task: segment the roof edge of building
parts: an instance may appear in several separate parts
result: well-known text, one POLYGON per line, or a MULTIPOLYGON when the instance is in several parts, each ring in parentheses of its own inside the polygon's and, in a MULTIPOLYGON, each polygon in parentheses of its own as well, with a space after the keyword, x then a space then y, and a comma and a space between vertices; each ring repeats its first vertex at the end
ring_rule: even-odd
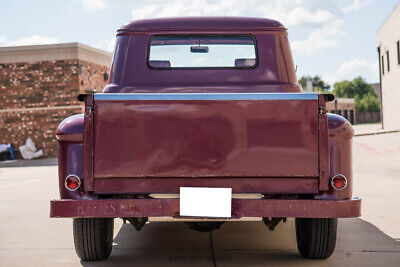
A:
POLYGON ((109 67, 111 62, 112 53, 96 48, 77 42, 73 42, 71 43, 48 44, 42 45, 16 46, 4 47, 0 47, 0 64, 14 63, 46 61, 63 60, 83 60, 92 63, 109 67))

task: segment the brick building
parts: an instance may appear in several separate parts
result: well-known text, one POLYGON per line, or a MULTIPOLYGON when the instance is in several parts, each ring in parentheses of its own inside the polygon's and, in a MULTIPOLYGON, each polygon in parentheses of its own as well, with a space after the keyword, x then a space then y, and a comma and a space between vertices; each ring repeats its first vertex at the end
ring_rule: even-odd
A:
POLYGON ((355 110, 355 103, 354 99, 350 98, 338 98, 333 101, 327 103, 327 111, 331 113, 335 113, 346 118, 351 124, 355 124, 356 123, 355 110))
POLYGON ((57 143, 55 137, 55 132, 58 125, 63 119, 71 115, 81 113, 82 107, 75 97, 80 93, 97 91, 101 92, 107 80, 111 58, 111 54, 107 52, 78 43, 61 44, 9 47, 0 47, 0 143, 12 143, 17 150, 29 136, 34 141, 38 149, 42 149, 51 156, 57 156, 57 143))

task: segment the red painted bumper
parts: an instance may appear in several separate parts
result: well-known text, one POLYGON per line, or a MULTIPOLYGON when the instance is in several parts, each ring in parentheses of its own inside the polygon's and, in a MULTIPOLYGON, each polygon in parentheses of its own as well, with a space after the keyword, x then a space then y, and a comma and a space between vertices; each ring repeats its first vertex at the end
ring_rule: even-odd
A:
MULTIPOLYGON (((338 201, 334 200, 292 200, 270 199, 232 199, 232 218, 249 217, 290 217, 313 218, 336 218, 357 217, 361 215, 361 199, 343 200, 338 201)), ((179 217, 179 199, 110 199, 106 200, 51 200, 50 217, 90 218, 101 217, 161 217, 166 216, 179 217)))

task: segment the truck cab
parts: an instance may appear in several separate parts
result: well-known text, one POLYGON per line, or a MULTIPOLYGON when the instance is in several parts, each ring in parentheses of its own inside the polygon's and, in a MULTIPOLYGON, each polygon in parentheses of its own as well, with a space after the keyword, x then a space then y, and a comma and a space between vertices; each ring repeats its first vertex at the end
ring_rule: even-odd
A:
POLYGON ((295 218, 298 249, 302 257, 314 259, 327 258, 333 253, 336 241, 337 218, 360 217, 361 200, 352 196, 352 126, 345 118, 326 112, 326 103, 335 99, 332 94, 305 93, 298 83, 285 27, 279 21, 256 18, 213 17, 197 17, 142 20, 132 21, 117 31, 117 38, 108 82, 102 93, 79 95, 78 99, 85 103, 85 113, 67 118, 59 125, 56 136, 59 143, 59 187, 61 200, 51 200, 51 217, 68 217, 74 220, 74 237, 77 254, 83 260, 104 260, 111 254, 114 218, 122 218, 140 230, 147 221, 177 221, 187 223, 191 229, 203 231, 219 228, 225 221, 250 220, 262 220, 270 230, 287 218, 295 218))

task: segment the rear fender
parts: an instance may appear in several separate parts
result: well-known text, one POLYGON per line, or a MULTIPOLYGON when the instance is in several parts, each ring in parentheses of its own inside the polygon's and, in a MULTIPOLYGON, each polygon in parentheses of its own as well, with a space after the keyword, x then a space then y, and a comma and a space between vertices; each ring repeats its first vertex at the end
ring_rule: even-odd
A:
POLYGON ((352 166, 352 140, 354 131, 349 121, 338 115, 329 113, 327 114, 328 120, 328 137, 329 147, 330 169, 329 177, 331 178, 337 174, 343 174, 347 179, 347 186, 345 189, 338 191, 329 186, 329 190, 322 195, 316 196, 316 198, 325 199, 334 199, 339 200, 348 199, 352 198, 353 177, 352 166))
POLYGON ((59 174, 59 190, 61 199, 95 199, 95 197, 84 192, 84 184, 82 172, 83 141, 84 114, 79 114, 67 118, 61 122, 57 129, 56 135, 59 146, 58 164, 59 174), (75 191, 70 191, 65 188, 65 179, 69 174, 74 174, 81 178, 82 183, 79 189, 75 191))

